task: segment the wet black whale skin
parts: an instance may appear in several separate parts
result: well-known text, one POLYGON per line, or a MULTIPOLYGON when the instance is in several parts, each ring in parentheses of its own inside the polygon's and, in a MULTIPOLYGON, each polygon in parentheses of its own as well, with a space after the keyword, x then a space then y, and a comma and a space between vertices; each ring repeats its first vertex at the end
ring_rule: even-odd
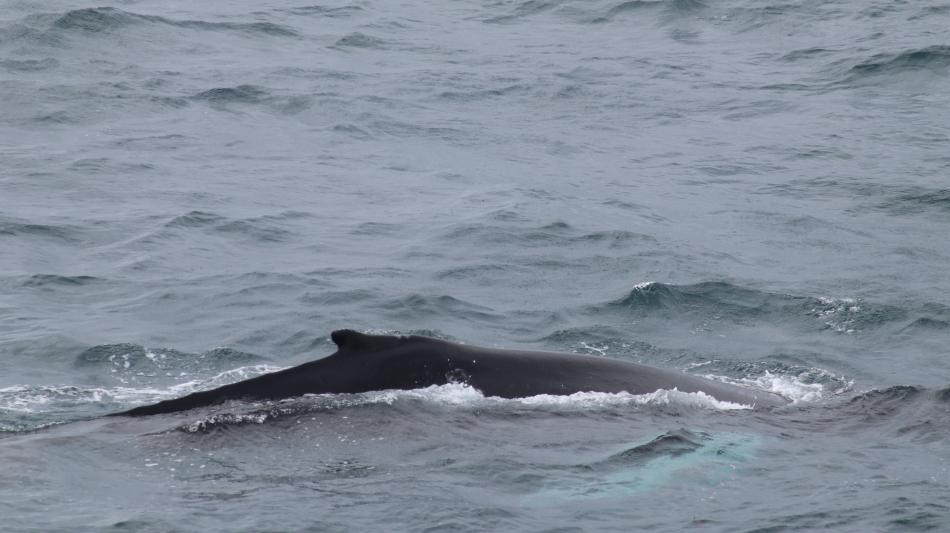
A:
POLYGON ((308 394, 335 393, 354 393, 392 389, 408 390, 454 382, 465 382, 488 396, 508 398, 528 397, 542 394, 567 395, 579 392, 595 392, 643 394, 663 389, 705 393, 718 400, 762 408, 781 406, 788 403, 787 399, 773 393, 736 386, 672 370, 657 368, 612 358, 553 352, 496 349, 472 346, 421 336, 392 336, 370 335, 350 330, 337 330, 330 336, 339 349, 325 358, 215 389, 132 409, 114 415, 139 416, 175 412, 241 399, 250 400, 280 399, 308 394))

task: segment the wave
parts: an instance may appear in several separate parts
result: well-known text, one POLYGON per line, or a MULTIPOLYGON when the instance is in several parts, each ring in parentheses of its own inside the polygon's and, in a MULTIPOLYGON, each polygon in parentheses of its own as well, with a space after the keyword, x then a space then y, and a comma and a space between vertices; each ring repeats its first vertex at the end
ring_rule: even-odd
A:
POLYGON ((900 330, 901 333, 907 333, 919 330, 930 331, 950 331, 950 321, 937 319, 929 317, 922 317, 915 320, 900 330))
POLYGON ((672 0, 664 2, 664 6, 668 11, 672 11, 684 13, 691 13, 708 8, 707 4, 700 0, 672 0))
POLYGON ((887 72, 898 73, 902 71, 937 68, 945 68, 950 66, 950 46, 937 45, 924 48, 905 51, 897 54, 878 54, 866 61, 859 63, 851 68, 852 72, 863 75, 887 72))
POLYGON ((369 140, 375 137, 368 131, 355 124, 350 123, 348 124, 336 124, 332 128, 334 132, 359 140, 369 140))
POLYGON ((650 281, 636 284, 625 297, 610 303, 611 306, 615 306, 642 309, 659 309, 682 304, 690 291, 680 290, 673 286, 650 281))
POLYGON ((263 101, 265 97, 269 95, 268 91, 253 85, 244 84, 233 87, 223 87, 210 89, 199 93, 194 96, 195 99, 204 100, 215 103, 258 103, 263 101))
MULTIPOLYGON (((349 290, 323 290, 312 293, 308 292, 299 297, 300 301, 313 306, 332 306, 362 302, 370 302, 378 299, 379 295, 378 291, 366 289, 353 289, 349 290)), ((305 336, 311 336, 308 331, 305 336)))
MULTIPOLYGON (((111 39, 114 34, 133 32, 137 34, 163 28, 176 28, 194 31, 221 32, 254 38, 264 36, 280 38, 298 38, 299 34, 290 27, 270 22, 212 22, 200 20, 177 20, 155 15, 138 14, 111 7, 98 7, 73 10, 61 13, 32 14, 5 27, 0 27, 0 43, 19 41, 33 42, 42 45, 60 48, 70 46, 75 39, 82 38, 101 40, 111 39)), ((13 64, 14 67, 48 66, 25 63, 13 64)))
POLYGON ((555 330, 538 341, 554 350, 564 346, 573 346, 576 353, 605 356, 609 353, 614 354, 620 354, 633 352, 641 355, 658 353, 659 349, 652 345, 642 341, 628 339, 623 330, 616 327, 604 326, 591 326, 555 330))
POLYGON ((219 109, 225 109, 232 104, 262 105, 274 111, 286 114, 296 114, 310 107, 312 103, 312 97, 304 95, 276 95, 262 87, 249 84, 243 84, 232 87, 217 87, 200 92, 194 95, 191 99, 205 102, 219 109))
POLYGON ((46 274, 35 274, 26 279, 22 284, 25 287, 31 287, 36 288, 40 287, 63 286, 81 286, 103 281, 103 279, 91 276, 80 275, 78 276, 69 276, 46 274))
POLYGON ((780 60, 790 62, 796 62, 802 60, 806 60, 825 56, 835 52, 832 50, 820 47, 810 47, 808 48, 795 50, 787 53, 780 58, 780 60))
POLYGON ((894 386, 885 389, 873 390, 860 394, 848 401, 848 407, 863 411, 873 418, 887 417, 896 412, 900 407, 923 394, 924 389, 913 386, 894 386))
POLYGON ((950 5, 946 4, 942 5, 930 5, 928 6, 920 5, 920 12, 908 18, 911 21, 928 18, 936 15, 937 16, 950 14, 950 5))
POLYGON ((454 102, 460 102, 465 103, 515 95, 519 94, 524 95, 530 95, 535 92, 535 88, 529 85, 521 84, 507 84, 503 86, 491 88, 475 87, 460 87, 438 93, 438 98, 454 102))
POLYGON ((742 324, 752 322, 786 323, 792 319, 808 329, 821 329, 848 334, 906 322, 910 313, 902 308, 868 302, 861 299, 799 296, 769 292, 737 286, 727 282, 712 281, 688 285, 675 285, 653 282, 639 283, 625 296, 616 300, 587 308, 588 313, 618 312, 665 317, 694 315, 712 317, 719 320, 742 324))
POLYGON ((345 35, 337 40, 332 47, 339 48, 355 48, 378 49, 385 49, 387 44, 386 41, 360 32, 354 32, 345 35))
POLYGON ((285 242, 293 238, 295 234, 288 226, 288 221, 299 219, 302 215, 294 210, 275 215, 270 215, 248 218, 230 218, 216 213, 196 210, 173 217, 162 224, 132 238, 115 244, 118 247, 148 247, 157 245, 166 240, 194 237, 198 232, 211 237, 224 237, 249 240, 260 243, 272 243, 285 242))
POLYGON ((476 136, 472 130, 456 127, 426 125, 426 123, 412 122, 379 117, 366 124, 373 136, 389 136, 393 138, 403 139, 411 137, 417 137, 442 140, 450 142, 464 143, 473 140, 476 136))
POLYGON ((53 69, 59 66, 60 62, 53 58, 45 58, 43 59, 36 59, 18 60, 8 59, 0 60, 0 68, 12 71, 21 72, 34 72, 53 69))
POLYGON ((166 370, 175 372, 178 377, 198 371, 254 361, 259 361, 265 359, 255 354, 222 347, 195 354, 167 348, 147 348, 138 344, 121 343, 94 346, 85 350, 75 357, 74 364, 80 368, 108 368, 114 373, 121 371, 127 378, 151 377, 164 374, 166 370))
POLYGON ((235 22, 212 22, 197 20, 176 20, 154 15, 147 15, 137 14, 110 7, 99 7, 82 9, 70 11, 58 17, 53 23, 54 27, 62 30, 95 33, 111 31, 139 24, 160 24, 183 28, 216 31, 225 31, 286 37, 294 37, 298 35, 295 31, 288 27, 268 22, 239 23, 235 22))
POLYGON ((669 23, 684 17, 692 16, 709 7, 700 0, 626 0, 607 6, 605 11, 602 6, 572 3, 566 0, 525 0, 515 4, 504 13, 484 18, 483 22, 491 24, 507 24, 551 12, 585 24, 602 24, 611 22, 625 14, 650 10, 659 15, 661 23, 669 23))
POLYGON ((877 439, 904 439, 921 443, 946 442, 950 437, 950 411, 946 408, 950 399, 950 387, 931 389, 908 385, 899 385, 866 391, 839 401, 810 406, 799 412, 788 412, 790 419, 783 416, 776 417, 773 423, 784 427, 791 421, 804 431, 819 432, 838 432, 852 437, 859 432, 869 432, 877 439))
POLYGON ((504 277, 516 274, 524 275, 530 273, 530 269, 513 265, 498 263, 487 263, 485 264, 469 264, 462 266, 453 267, 440 270, 434 275, 439 279, 460 280, 467 279, 504 279, 504 277))
MULTIPOLYGON (((867 57, 835 59, 822 66, 816 67, 818 71, 813 75, 782 83, 763 84, 760 88, 768 90, 812 91, 821 92, 873 85, 889 82, 918 84, 932 76, 943 77, 950 72, 950 45, 934 45, 900 52, 883 52, 867 57)), ((777 59, 786 63, 806 62, 843 54, 845 49, 829 49, 818 46, 790 51, 777 59)))
POLYGON ((622 15, 631 12, 638 12, 646 9, 658 7, 663 4, 662 0, 629 0, 620 3, 609 8, 603 15, 594 18, 590 21, 597 24, 610 22, 622 15))
POLYGON ((913 386, 896 386, 883 389, 870 391, 854 397, 839 410, 837 424, 848 428, 871 427, 880 435, 889 434, 919 442, 943 442, 950 438, 950 412, 947 408, 946 404, 950 395, 950 388, 939 389, 935 391, 913 386))
POLYGON ((457 316, 475 320, 500 321, 504 316, 490 308, 461 300, 448 295, 427 295, 414 293, 406 296, 390 300, 376 304, 375 307, 398 316, 406 320, 421 319, 434 316, 457 316))
POLYGON ((164 225, 170 228, 179 227, 186 228, 210 226, 226 219, 223 216, 213 213, 195 210, 176 217, 164 225))
POLYGON ((565 2, 565 0, 527 0, 518 3, 510 12, 503 15, 494 16, 484 20, 485 23, 493 24, 510 22, 535 15, 555 9, 565 2))
POLYGON ((608 465, 612 467, 619 466, 641 465, 646 462, 662 457, 676 457, 697 451, 712 439, 711 434, 704 432, 693 432, 686 429, 681 429, 665 433, 644 444, 637 445, 616 454, 601 462, 590 466, 594 467, 608 465))
POLYGON ((477 222, 456 225, 439 238, 450 243, 467 242, 476 247, 487 245, 514 245, 522 247, 580 247, 603 248, 614 250, 627 249, 645 244, 657 244, 656 238, 648 235, 624 230, 581 231, 563 222, 557 222, 538 227, 516 227, 508 224, 502 225, 477 222))
POLYGON ((916 214, 925 212, 950 213, 950 189, 929 189, 917 187, 908 189, 879 204, 878 208, 890 213, 898 215, 916 214))
POLYGON ((164 224, 164 227, 171 228, 187 228, 218 227, 235 223, 274 223, 308 218, 312 215, 308 213, 299 211, 285 211, 275 215, 265 215, 257 217, 245 219, 231 219, 213 212, 195 210, 175 217, 164 224))
POLYGON ((101 32, 132 24, 144 18, 115 8, 103 7, 101 8, 89 8, 70 11, 57 18, 53 24, 56 27, 68 30, 76 30, 94 32, 101 32))
MULTIPOLYGON (((605 10, 594 7, 600 14, 582 19, 586 23, 599 24, 610 23, 615 21, 632 22, 646 20, 664 25, 674 24, 695 19, 701 19, 719 26, 727 26, 737 33, 759 30, 770 25, 780 25, 792 18, 799 21, 824 20, 841 15, 841 10, 823 5, 806 5, 799 3, 771 3, 759 5, 752 4, 728 6, 720 4, 711 4, 698 0, 626 0, 618 3, 611 2, 605 10)), ((802 51, 807 56, 822 49, 814 48, 802 51)), ((798 53, 793 52, 790 56, 781 59, 789 60, 798 53)))
POLYGON ((47 238, 72 243, 77 241, 79 230, 73 226, 40 224, 14 219, 4 219, 0 218, 0 237, 5 236, 22 236, 32 238, 36 237, 47 238))
POLYGON ((839 86, 846 86, 867 81, 878 80, 882 77, 887 77, 896 80, 904 80, 908 74, 921 72, 945 75, 950 69, 950 46, 942 45, 935 45, 922 48, 908 50, 897 53, 880 53, 858 62, 848 67, 847 62, 839 61, 833 64, 831 68, 836 69, 843 65, 847 68, 841 80, 835 84, 839 86))
POLYGON ((406 227, 402 224, 394 223, 372 222, 365 222, 357 224, 355 228, 350 231, 350 234, 359 236, 380 237, 392 237, 400 233, 406 227))
POLYGON ((306 16, 313 15, 317 15, 334 18, 340 18, 352 16, 364 11, 363 8, 357 5, 348 5, 336 7, 330 7, 319 5, 310 5, 308 6, 302 6, 283 9, 282 11, 296 15, 302 15, 306 16))

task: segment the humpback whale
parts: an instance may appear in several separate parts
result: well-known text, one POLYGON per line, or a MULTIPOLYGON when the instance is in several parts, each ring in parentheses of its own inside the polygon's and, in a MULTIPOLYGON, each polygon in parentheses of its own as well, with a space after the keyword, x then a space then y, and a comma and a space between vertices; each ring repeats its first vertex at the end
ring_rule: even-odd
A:
POLYGON ((677 371, 652 367, 613 358, 554 352, 497 349, 472 346, 421 336, 370 335, 350 330, 336 330, 330 336, 338 348, 335 353, 317 360, 214 389, 127 410, 112 416, 142 416, 182 411, 232 400, 275 400, 307 394, 354 393, 392 389, 408 390, 456 382, 468 384, 487 396, 514 398, 541 395, 568 395, 579 392, 594 392, 644 394, 662 389, 693 393, 702 392, 720 401, 742 404, 756 408, 769 408, 787 404, 788 400, 774 393, 737 386, 677 371))

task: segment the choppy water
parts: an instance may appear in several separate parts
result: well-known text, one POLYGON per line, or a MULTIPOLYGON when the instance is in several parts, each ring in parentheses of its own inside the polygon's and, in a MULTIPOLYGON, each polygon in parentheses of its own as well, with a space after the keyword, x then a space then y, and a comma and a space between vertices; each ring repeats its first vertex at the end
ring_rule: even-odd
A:
POLYGON ((950 275, 950 3, 730 0, 564 0, 416 2, 104 2, 9 0, 0 5, 0 513, 5 530, 251 531, 272 530, 666 531, 897 530, 946 529, 950 523, 950 275), (672 392, 497 400, 461 386, 237 405, 142 420, 98 419, 99 415, 297 364, 332 351, 328 332, 338 327, 431 335, 485 345, 584 352, 670 367, 774 390, 796 401, 776 413, 751 412, 672 392))

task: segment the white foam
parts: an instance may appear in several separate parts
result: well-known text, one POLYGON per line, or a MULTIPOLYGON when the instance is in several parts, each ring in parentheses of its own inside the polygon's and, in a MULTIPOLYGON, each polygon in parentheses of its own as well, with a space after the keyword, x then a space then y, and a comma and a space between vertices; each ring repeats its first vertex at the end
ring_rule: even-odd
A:
POLYGON ((609 347, 607 346, 599 347, 589 344, 583 341, 580 343, 581 347, 589 353, 593 352, 600 356, 606 356, 609 347))
POLYGON ((737 410, 752 409, 750 405, 721 401, 703 392, 690 393, 679 391, 675 388, 671 390, 662 389, 646 394, 581 392, 565 396, 547 395, 541 395, 513 400, 529 406, 596 408, 631 405, 644 406, 664 406, 671 405, 718 410, 737 410))
POLYGON ((825 371, 814 369, 796 375, 777 375, 767 371, 762 376, 741 378, 736 379, 713 375, 706 375, 707 378, 774 393, 789 399, 793 404, 817 402, 827 396, 839 394, 851 388, 853 381, 846 381, 839 377, 825 371), (820 383, 810 381, 816 373, 828 381, 840 383, 840 387, 830 390, 820 383), (809 382, 802 379, 808 374, 809 382))
POLYGON ((258 376, 264 374, 275 372, 287 368, 272 365, 262 364, 242 367, 222 372, 214 376, 200 380, 195 380, 172 386, 170 390, 177 394, 185 390, 189 392, 200 390, 213 388, 258 376))
POLYGON ((549 408, 561 410, 586 410, 630 406, 664 406, 673 405, 720 410, 751 409, 751 406, 717 400, 704 392, 688 393, 675 390, 660 390, 646 394, 587 392, 580 392, 568 395, 553 395, 547 394, 511 399, 484 395, 475 388, 465 384, 445 384, 410 390, 389 390, 351 395, 316 395, 310 396, 329 399, 334 398, 342 401, 332 403, 336 406, 352 406, 383 403, 389 405, 404 400, 419 400, 444 405, 484 408, 489 407, 518 406, 530 408, 549 408))
POLYGON ((839 333, 852 334, 856 332, 855 326, 855 315, 862 310, 856 299, 850 298, 842 298, 820 297, 817 300, 821 307, 816 307, 811 310, 811 315, 825 320, 825 325, 829 328, 839 333))
POLYGON ((166 354, 159 352, 154 352, 146 348, 145 352, 145 356, 150 360, 157 363, 158 362, 166 359, 166 354))
MULTIPOLYGON (((410 390, 388 390, 365 393, 358 395, 366 403, 379 403, 392 404, 400 400, 422 400, 444 405, 472 405, 486 398, 479 391, 468 385, 456 383, 441 385, 435 385, 423 388, 410 390)), ((357 403, 364 403, 358 400, 357 403)))
POLYGON ((195 421, 180 428, 183 430, 191 433, 195 433, 204 431, 215 425, 222 424, 227 424, 231 425, 238 424, 262 424, 272 417, 267 413, 252 413, 250 414, 220 414, 211 416, 207 418, 195 421))

